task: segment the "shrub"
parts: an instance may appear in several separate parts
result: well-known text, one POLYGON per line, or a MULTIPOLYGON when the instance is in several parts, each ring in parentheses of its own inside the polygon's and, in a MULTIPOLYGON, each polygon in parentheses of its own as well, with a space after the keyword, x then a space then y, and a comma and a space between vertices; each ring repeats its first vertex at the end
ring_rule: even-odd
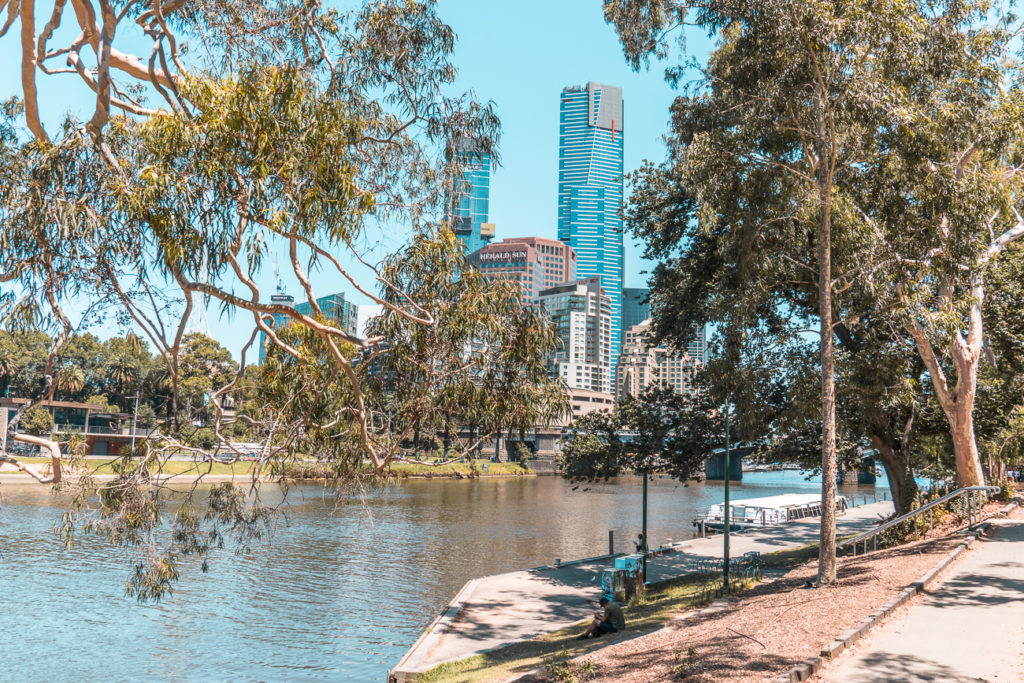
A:
POLYGON ((21 429, 28 434, 36 436, 50 436, 53 430, 54 424, 52 416, 49 411, 39 404, 28 409, 23 415, 20 422, 21 429))

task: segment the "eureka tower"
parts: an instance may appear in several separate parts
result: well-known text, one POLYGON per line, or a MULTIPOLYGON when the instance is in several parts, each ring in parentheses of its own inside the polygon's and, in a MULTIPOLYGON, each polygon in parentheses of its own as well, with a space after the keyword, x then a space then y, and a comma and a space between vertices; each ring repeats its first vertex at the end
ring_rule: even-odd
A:
POLYGON ((577 252, 577 278, 600 275, 602 287, 611 302, 611 326, 609 343, 611 366, 615 367, 620 351, 623 272, 623 243, 621 211, 623 199, 623 105, 621 88, 590 82, 583 86, 569 86, 562 91, 560 101, 559 170, 558 181, 558 238, 577 252))

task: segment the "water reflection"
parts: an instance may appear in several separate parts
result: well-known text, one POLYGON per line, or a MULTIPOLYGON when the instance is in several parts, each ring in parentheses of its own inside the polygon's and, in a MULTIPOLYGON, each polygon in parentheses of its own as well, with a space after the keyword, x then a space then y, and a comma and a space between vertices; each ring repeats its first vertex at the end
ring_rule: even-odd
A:
MULTIPOLYGON (((314 485, 293 488, 284 518, 271 539, 244 556, 225 552, 214 557, 209 575, 188 564, 174 594, 157 605, 139 605, 123 596, 128 557, 90 538, 70 550, 63 550, 51 530, 61 511, 43 487, 4 485, 0 519, 0 632, 26 647, 5 648, 2 680, 63 680, 71 671, 84 680, 380 680, 454 594, 470 578, 607 552, 608 530, 614 530, 619 550, 630 549, 640 521, 640 479, 575 487, 555 476, 516 480, 410 481, 396 487, 338 499, 314 485), (55 647, 60 656, 37 656, 55 647)), ((721 483, 684 485, 660 478, 650 485, 650 541, 687 538, 695 509, 722 500, 721 483)), ((733 490, 735 498, 817 489, 798 472, 751 473, 733 490)), ((843 494, 873 494, 874 488, 840 487, 843 494)))

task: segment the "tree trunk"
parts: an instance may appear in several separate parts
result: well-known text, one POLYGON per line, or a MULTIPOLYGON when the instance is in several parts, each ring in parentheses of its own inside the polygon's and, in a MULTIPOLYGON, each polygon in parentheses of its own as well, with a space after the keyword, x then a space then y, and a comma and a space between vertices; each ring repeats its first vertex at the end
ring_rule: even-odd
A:
POLYGON ((835 519, 837 477, 834 342, 832 311, 831 246, 831 208, 832 170, 831 147, 828 143, 825 115, 825 96, 820 85, 816 91, 817 129, 818 184, 820 207, 819 258, 819 298, 822 423, 822 477, 818 580, 819 586, 834 584, 836 580, 835 519))
POLYGON ((903 514, 909 511, 918 490, 914 477, 909 455, 904 448, 897 448, 890 440, 871 433, 870 437, 872 444, 878 451, 884 467, 892 496, 896 513, 903 514))
POLYGON ((981 464, 975 436, 972 411, 962 410, 960 405, 957 405, 955 424, 951 424, 950 431, 953 443, 958 486, 977 486, 984 485, 985 479, 981 464))

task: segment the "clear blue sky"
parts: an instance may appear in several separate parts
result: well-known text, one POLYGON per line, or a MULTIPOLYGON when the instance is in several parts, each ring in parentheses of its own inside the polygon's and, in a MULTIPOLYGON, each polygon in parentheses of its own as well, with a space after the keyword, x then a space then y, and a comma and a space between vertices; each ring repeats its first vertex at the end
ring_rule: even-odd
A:
MULTIPOLYGON (((502 122, 501 163, 491 180, 490 220, 496 224, 496 239, 523 236, 556 237, 556 209, 559 93, 563 87, 592 80, 622 87, 624 99, 625 168, 631 172, 645 159, 664 159, 663 135, 667 129, 669 107, 675 94, 663 80, 663 65, 653 65, 650 71, 635 73, 627 67, 612 27, 604 23, 601 0, 521 0, 515 1, 439 0, 439 14, 459 35, 453 59, 459 68, 458 90, 474 90, 480 100, 494 100, 502 122)), ((92 100, 74 75, 50 77, 39 74, 42 103, 61 101, 60 112, 68 108, 64 86, 79 90, 83 116, 91 113, 92 100)), ((237 354, 251 329, 247 319, 218 320, 215 306, 210 306, 210 333, 237 354)), ((646 286, 648 265, 640 257, 641 247, 626 236, 625 287, 646 286)), ((351 286, 337 278, 318 275, 313 278, 317 293, 351 292, 351 286)), ((21 92, 16 68, 0 69, 0 96, 21 92)), ((0 64, 17 64, 17 36, 8 34, 0 43, 0 64)), ((693 56, 704 57, 710 43, 691 35, 689 46, 693 56)), ((259 278, 262 291, 271 292, 275 277, 268 271, 259 278)), ((73 17, 67 16, 55 44, 72 28, 73 17)), ((284 279, 289 292, 298 293, 298 283, 284 279)), ((119 331, 96 329, 95 333, 106 337, 119 331)), ((358 304, 367 301, 358 295, 350 297, 358 304)))

